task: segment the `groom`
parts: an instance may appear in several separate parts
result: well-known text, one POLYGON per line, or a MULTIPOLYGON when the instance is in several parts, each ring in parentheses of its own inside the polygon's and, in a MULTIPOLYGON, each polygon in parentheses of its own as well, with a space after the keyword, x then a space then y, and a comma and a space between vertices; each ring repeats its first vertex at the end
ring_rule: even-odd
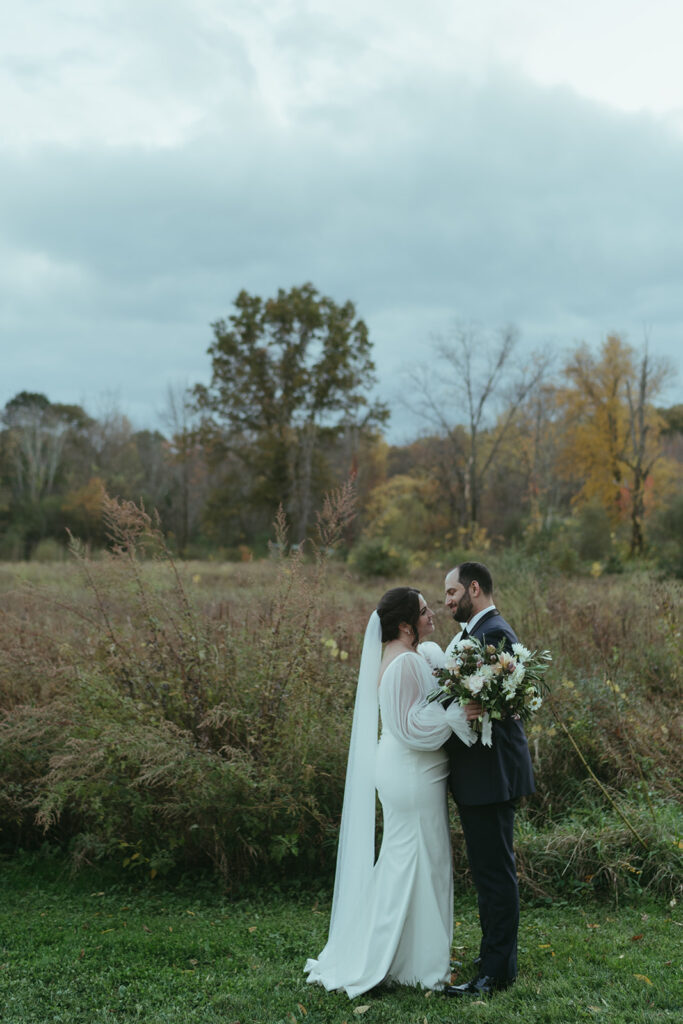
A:
MULTIPOLYGON (((447 987, 446 994, 450 996, 488 995, 513 983, 517 974, 517 935, 519 920, 519 896, 513 844, 514 813, 518 797, 536 792, 527 740, 520 719, 510 717, 492 723, 492 747, 487 747, 478 742, 469 747, 453 736, 447 746, 451 763, 450 788, 458 809, 465 839, 469 864, 477 892, 482 936, 479 955, 476 960, 477 974, 469 983, 447 987)), ((482 563, 464 562, 447 574, 445 581, 445 603, 457 621, 466 625, 459 640, 471 636, 496 647, 503 639, 508 652, 518 637, 494 606, 492 575, 482 563)))

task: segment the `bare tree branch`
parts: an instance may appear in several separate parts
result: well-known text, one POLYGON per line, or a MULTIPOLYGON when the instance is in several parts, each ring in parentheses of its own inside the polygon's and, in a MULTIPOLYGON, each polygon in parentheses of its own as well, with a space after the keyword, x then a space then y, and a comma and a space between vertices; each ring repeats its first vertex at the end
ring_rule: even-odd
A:
POLYGON ((471 533, 479 518, 481 496, 486 478, 501 456, 508 432, 514 423, 522 404, 543 379, 549 369, 551 358, 548 353, 535 354, 532 368, 514 366, 513 356, 518 344, 518 333, 511 325, 500 331, 497 339, 488 338, 476 325, 456 324, 449 337, 438 337, 436 347, 438 362, 436 368, 411 375, 413 405, 418 405, 424 417, 437 425, 441 433, 457 443, 458 453, 465 461, 464 481, 467 510, 467 526, 471 533), (462 450, 462 433, 456 435, 456 427, 465 420, 467 427, 466 451, 462 450), (495 412, 503 408, 496 422, 495 412))

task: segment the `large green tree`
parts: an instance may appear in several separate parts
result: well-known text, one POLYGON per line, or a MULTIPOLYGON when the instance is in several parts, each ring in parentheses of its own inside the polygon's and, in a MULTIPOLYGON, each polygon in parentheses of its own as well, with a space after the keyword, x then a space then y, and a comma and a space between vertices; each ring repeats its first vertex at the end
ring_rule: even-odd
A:
POLYGON ((326 457, 326 446, 351 428, 365 433, 386 421, 389 413, 383 404, 370 398, 375 379, 368 329, 350 301, 340 305, 322 295, 310 283, 285 291, 280 289, 275 297, 266 300, 243 291, 236 297, 234 314, 213 324, 214 340, 208 351, 212 359, 211 384, 194 388, 197 407, 203 413, 205 437, 214 455, 239 468, 239 494, 244 495, 251 510, 269 519, 281 501, 287 510, 298 537, 304 537, 320 487, 329 484, 330 464, 326 457))

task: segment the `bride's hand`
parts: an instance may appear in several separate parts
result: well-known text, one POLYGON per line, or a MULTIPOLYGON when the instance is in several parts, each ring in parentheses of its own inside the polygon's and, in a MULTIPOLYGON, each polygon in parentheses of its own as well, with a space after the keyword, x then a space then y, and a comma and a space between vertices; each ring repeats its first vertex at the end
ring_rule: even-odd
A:
POLYGON ((472 702, 463 706, 466 716, 467 721, 469 722, 479 718, 483 715, 484 711, 483 706, 479 703, 472 702))

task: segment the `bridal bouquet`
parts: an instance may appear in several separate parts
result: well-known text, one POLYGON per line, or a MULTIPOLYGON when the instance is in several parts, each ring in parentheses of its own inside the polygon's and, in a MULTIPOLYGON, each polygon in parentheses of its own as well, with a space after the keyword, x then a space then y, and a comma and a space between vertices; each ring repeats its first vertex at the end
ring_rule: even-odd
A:
POLYGON ((549 651, 532 652, 519 642, 512 645, 512 654, 504 650, 505 640, 497 646, 484 644, 476 638, 469 637, 461 641, 457 641, 442 667, 435 668, 433 673, 439 681, 440 686, 428 695, 428 701, 456 700, 462 705, 474 702, 480 703, 485 711, 482 718, 470 723, 476 731, 481 732, 483 745, 492 746, 491 720, 512 717, 528 720, 541 706, 548 688, 543 677, 553 659, 549 651))

